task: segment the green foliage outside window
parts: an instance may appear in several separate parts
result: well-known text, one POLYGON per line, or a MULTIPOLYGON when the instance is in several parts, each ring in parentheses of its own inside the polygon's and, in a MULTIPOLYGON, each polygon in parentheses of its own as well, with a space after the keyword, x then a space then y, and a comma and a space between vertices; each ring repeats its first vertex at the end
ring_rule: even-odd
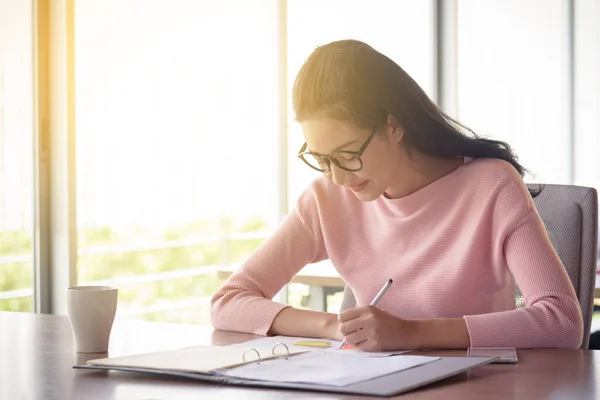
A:
MULTIPOLYGON (((248 232, 265 231, 268 227, 267 222, 259 218, 245 219, 215 219, 157 229, 146 227, 129 227, 125 229, 110 227, 80 228, 78 232, 78 283, 110 279, 123 279, 173 271, 182 271, 192 268, 228 264, 238 264, 244 261, 261 242, 264 238, 205 242, 201 239, 248 232), (200 237, 199 244, 172 244, 178 240, 189 241, 200 237), (136 249, 136 246, 153 246, 157 248, 136 249), (118 245, 118 250, 110 250, 118 245)), ((131 307, 157 306, 190 299, 206 299, 205 304, 193 307, 189 310, 167 310, 141 315, 146 319, 185 322, 208 323, 208 299, 221 285, 214 270, 206 274, 147 282, 135 282, 119 285, 119 301, 131 307)), ((0 264, 0 292, 32 288, 33 265, 32 257, 25 261, 0 264)), ((32 240, 28 232, 0 232, 0 258, 18 255, 32 255, 32 240)), ((15 311, 32 311, 32 296, 0 300, 0 309, 15 311)))

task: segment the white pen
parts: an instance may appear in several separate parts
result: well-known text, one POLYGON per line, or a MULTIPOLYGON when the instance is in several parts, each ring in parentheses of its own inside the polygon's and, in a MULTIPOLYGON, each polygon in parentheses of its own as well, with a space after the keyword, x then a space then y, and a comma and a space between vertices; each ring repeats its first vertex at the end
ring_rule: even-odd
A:
MULTIPOLYGON (((371 306, 375 306, 383 296, 393 282, 393 279, 389 279, 384 285, 378 293, 370 304, 371 306)), ((346 344, 346 340, 344 339, 338 348, 339 349, 340 349, 346 344)))

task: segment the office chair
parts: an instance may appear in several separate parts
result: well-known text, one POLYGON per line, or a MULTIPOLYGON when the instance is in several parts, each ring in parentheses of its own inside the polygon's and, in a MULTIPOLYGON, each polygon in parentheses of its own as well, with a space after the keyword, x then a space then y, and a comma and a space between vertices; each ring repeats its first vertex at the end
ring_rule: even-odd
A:
MULTIPOLYGON (((584 325, 584 335, 581 348, 587 349, 589 344, 595 286, 598 250, 598 206, 597 191, 593 188, 568 185, 560 185, 544 184, 540 194, 534 198, 534 202, 548 232, 550 240, 561 260, 574 287, 581 308, 584 325)), ((347 285, 344 290, 341 311, 356 306, 356 301, 351 289, 347 285)), ((517 307, 523 307, 524 299, 517 285, 515 291, 515 302, 517 307)), ((531 189, 539 189, 539 184, 527 185, 531 189)))

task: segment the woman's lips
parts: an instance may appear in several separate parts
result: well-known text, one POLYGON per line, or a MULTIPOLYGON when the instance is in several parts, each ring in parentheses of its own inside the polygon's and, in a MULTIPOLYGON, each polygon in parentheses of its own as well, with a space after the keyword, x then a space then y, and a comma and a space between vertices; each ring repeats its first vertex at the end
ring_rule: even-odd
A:
POLYGON ((358 192, 362 190, 366 185, 367 181, 364 182, 356 186, 352 187, 348 186, 349 189, 355 192, 358 192))

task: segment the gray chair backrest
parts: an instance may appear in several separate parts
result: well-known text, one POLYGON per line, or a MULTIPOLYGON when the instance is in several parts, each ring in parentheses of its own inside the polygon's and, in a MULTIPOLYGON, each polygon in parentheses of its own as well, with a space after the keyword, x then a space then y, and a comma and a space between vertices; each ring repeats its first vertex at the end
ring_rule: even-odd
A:
MULTIPOLYGON (((542 191, 534 200, 535 205, 547 229, 551 243, 557 252, 575 289, 581 309, 584 323, 584 336, 582 344, 582 348, 588 349, 592 316, 598 252, 598 208, 597 191, 593 188, 565 185, 557 185, 545 184, 542 191)), ((357 302, 349 286, 345 286, 341 311, 355 306, 357 302)), ((520 290, 516 287, 515 300, 517 307, 523 306, 524 301, 520 290)), ((533 189, 537 189, 539 185, 527 185, 533 189)))

